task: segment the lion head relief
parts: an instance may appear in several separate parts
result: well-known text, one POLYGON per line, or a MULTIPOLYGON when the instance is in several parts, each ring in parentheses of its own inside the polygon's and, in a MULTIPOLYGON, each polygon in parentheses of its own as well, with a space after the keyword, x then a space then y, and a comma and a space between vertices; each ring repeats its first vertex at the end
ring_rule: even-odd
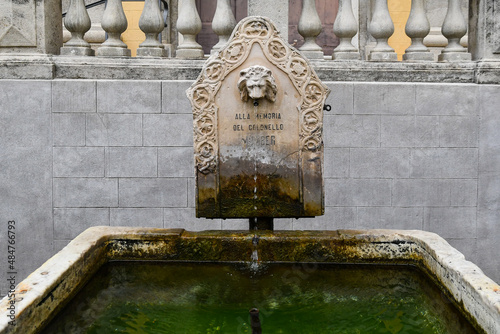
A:
POLYGON ((246 102, 249 99, 257 100, 265 97, 268 101, 275 102, 276 98, 277 88, 272 72, 268 68, 259 65, 255 65, 241 71, 240 74, 240 79, 238 82, 238 88, 240 92, 242 101, 246 102))

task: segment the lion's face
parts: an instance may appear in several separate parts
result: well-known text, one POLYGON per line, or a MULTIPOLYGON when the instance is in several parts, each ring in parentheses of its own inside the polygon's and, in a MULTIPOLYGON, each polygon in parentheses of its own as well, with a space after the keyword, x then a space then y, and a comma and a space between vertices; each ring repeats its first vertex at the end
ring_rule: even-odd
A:
POLYGON ((240 79, 238 83, 242 101, 247 101, 249 96, 252 100, 256 100, 266 97, 269 101, 274 102, 276 97, 277 89, 274 78, 270 70, 262 66, 256 65, 241 71, 240 74, 240 79))
POLYGON ((265 97, 266 93, 266 80, 261 76, 256 74, 252 74, 247 80, 247 88, 248 96, 252 99, 256 100, 265 97))

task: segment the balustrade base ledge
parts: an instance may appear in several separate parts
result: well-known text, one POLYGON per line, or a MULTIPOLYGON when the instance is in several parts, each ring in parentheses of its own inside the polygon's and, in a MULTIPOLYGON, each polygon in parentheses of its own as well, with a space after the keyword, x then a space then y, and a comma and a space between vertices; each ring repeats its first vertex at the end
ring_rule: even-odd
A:
POLYGON ((325 52, 321 51, 302 50, 301 51, 302 55, 312 60, 323 60, 324 58, 324 53, 325 52))
POLYGON ((102 46, 97 49, 96 54, 97 57, 130 57, 131 55, 131 50, 126 48, 116 47, 110 47, 102 46))
POLYGON ((394 52, 379 52, 373 51, 369 53, 368 59, 369 61, 382 62, 395 62, 399 59, 397 59, 397 54, 394 52))
POLYGON ((358 52, 347 52, 349 51, 343 52, 342 51, 336 52, 334 51, 332 56, 332 60, 338 60, 342 61, 347 60, 360 60, 361 58, 360 53, 358 52))
POLYGON ((65 46, 60 49, 61 56, 66 56, 64 55, 71 56, 93 56, 95 55, 95 51, 89 47, 67 47, 65 46))
POLYGON ((471 61, 472 57, 473 56, 469 53, 461 52, 443 52, 438 56, 438 60, 441 62, 456 62, 471 61))
POLYGON ((188 58, 203 59, 204 57, 204 55, 203 50, 199 49, 177 49, 176 54, 176 58, 181 59, 190 59, 188 58))
MULTIPOLYGON (((206 59, 190 60, 171 58, 120 58, 36 55, 10 55, 0 55, 0 79, 87 79, 160 80, 196 80, 206 59)), ((435 82, 460 83, 500 84, 500 60, 494 60, 459 62, 374 62, 354 60, 334 61, 326 60, 310 60, 312 65, 321 79, 325 81, 395 82, 435 82)))
POLYGON ((139 47, 137 50, 137 57, 144 57, 161 58, 166 56, 168 51, 163 48, 153 47, 139 47))
POLYGON ((408 52, 403 55, 403 59, 404 61, 417 62, 433 62, 435 59, 434 54, 428 51, 426 52, 408 52))

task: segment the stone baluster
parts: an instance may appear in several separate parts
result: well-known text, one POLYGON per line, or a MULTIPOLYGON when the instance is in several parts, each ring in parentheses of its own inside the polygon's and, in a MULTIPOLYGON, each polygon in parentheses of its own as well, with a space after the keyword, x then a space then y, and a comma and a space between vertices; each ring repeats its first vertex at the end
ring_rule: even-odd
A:
POLYGON ((139 21, 139 27, 144 32, 146 37, 145 41, 140 44, 137 50, 137 57, 163 57, 166 55, 166 51, 162 44, 158 41, 158 35, 164 30, 164 24, 163 17, 160 10, 158 0, 145 0, 144 8, 139 21))
POLYGON ((322 49, 316 42, 317 36, 321 33, 322 29, 322 25, 321 21, 317 12, 315 0, 303 0, 303 3, 301 15, 298 25, 298 31, 304 38, 305 42, 300 48, 301 53, 305 56, 311 59, 323 59, 324 55, 322 49))
POLYGON ((352 38, 358 33, 358 24, 353 13, 351 0, 339 0, 339 9, 334 23, 333 30, 336 36, 340 38, 340 44, 334 49, 332 57, 333 60, 356 60, 360 59, 359 49, 352 45, 352 38))
POLYGON ((389 47, 388 40, 394 32, 394 25, 390 16, 388 8, 387 0, 375 0, 374 10, 372 14, 372 18, 368 28, 369 32, 377 41, 375 48, 369 53, 368 59, 372 61, 397 61, 397 55, 392 47, 389 47))
POLYGON ((204 53, 201 45, 196 42, 196 37, 202 28, 202 23, 196 7, 195 0, 179 0, 178 5, 178 13, 177 28, 180 34, 182 34, 183 39, 180 45, 178 46, 176 56, 178 58, 186 58, 195 59, 204 57, 204 53))
POLYGON ((60 49, 61 55, 90 56, 94 55, 94 51, 90 47, 89 43, 84 40, 84 36, 91 26, 91 21, 85 6, 84 0, 71 0, 69 9, 64 19, 64 24, 67 30, 71 32, 71 39, 60 49))
POLYGON ((462 13, 459 0, 449 0, 447 13, 442 28, 442 33, 448 40, 448 46, 442 50, 442 52, 439 56, 439 61, 447 62, 460 61, 471 61, 471 54, 460 44, 460 40, 467 32, 467 24, 462 13))
POLYGON ((412 44, 406 50, 402 60, 409 61, 434 61, 434 56, 423 43, 423 39, 430 33, 430 24, 427 17, 425 9, 424 0, 412 0, 410 15, 405 28, 406 35, 411 38, 412 44))
POLYGON ((108 35, 107 40, 97 49, 97 56, 112 57, 129 57, 131 53, 127 46, 120 38, 122 33, 127 29, 128 23, 123 9, 121 0, 108 0, 103 15, 101 23, 102 28, 108 35))
POLYGON ((212 30, 217 34, 219 38, 219 42, 213 47, 211 52, 214 53, 220 50, 228 41, 232 32, 236 25, 236 20, 231 8, 230 4, 230 0, 218 0, 215 14, 213 19, 212 26, 212 30))

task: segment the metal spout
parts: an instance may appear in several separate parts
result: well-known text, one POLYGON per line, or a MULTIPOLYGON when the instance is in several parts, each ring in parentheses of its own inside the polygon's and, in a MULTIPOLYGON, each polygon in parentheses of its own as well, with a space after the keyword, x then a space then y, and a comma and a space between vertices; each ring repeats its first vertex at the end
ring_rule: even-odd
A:
POLYGON ((257 308, 253 308, 249 311, 251 320, 250 323, 252 330, 252 334, 262 334, 262 330, 260 321, 259 316, 259 311, 257 308))

